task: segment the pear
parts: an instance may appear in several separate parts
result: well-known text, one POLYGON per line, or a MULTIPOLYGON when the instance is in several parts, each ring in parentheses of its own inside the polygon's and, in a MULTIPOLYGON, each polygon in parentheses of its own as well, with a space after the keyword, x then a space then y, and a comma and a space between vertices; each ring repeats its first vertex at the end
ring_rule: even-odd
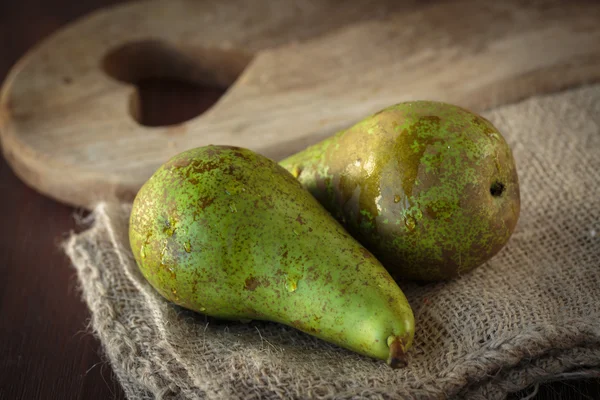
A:
POLYGON ((366 356, 387 361, 393 367, 402 366, 414 336, 414 317, 408 301, 394 280, 376 258, 345 231, 341 225, 307 192, 291 174, 272 160, 246 149, 226 146, 207 146, 189 150, 175 156, 160 167, 139 191, 134 201, 130 219, 130 245, 139 268, 146 280, 166 299, 185 308, 214 317, 232 320, 266 320, 284 324, 366 356))
POLYGON ((510 148, 500 132, 486 119, 466 109, 442 102, 415 101, 393 105, 322 141, 280 162, 360 242, 379 259, 395 279, 426 281, 450 279, 473 270, 494 256, 507 242, 514 230, 520 213, 520 200, 518 178, 514 159, 510 148))

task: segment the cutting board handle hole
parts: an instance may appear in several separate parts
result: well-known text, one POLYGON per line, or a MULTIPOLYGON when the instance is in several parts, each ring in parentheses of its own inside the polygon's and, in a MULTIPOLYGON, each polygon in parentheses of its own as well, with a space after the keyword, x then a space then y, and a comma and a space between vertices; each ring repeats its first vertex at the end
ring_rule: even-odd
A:
POLYGON ((102 69, 109 76, 116 80, 138 87, 130 99, 130 115, 140 124, 146 126, 165 126, 178 124, 194 118, 209 109, 225 92, 244 70, 253 57, 237 50, 230 50, 198 48, 179 48, 159 40, 150 39, 125 44, 108 52, 102 59, 102 69))

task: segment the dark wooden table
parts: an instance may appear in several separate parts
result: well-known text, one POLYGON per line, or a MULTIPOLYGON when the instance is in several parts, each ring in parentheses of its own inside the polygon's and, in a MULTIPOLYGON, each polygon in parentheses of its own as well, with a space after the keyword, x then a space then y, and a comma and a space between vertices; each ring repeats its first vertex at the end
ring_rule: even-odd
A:
MULTIPOLYGON (((21 182, 13 173, 4 158, 0 160, 0 399, 125 399, 125 394, 102 355, 100 344, 88 328, 89 311, 81 299, 74 270, 59 246, 69 232, 77 229, 73 215, 85 213, 42 196, 21 182)), ((3 81, 10 68, 28 49, 63 25, 97 8, 118 3, 126 0, 0 0, 0 81, 3 81)), ((168 124, 184 120, 205 110, 222 94, 223 89, 195 87, 181 83, 152 80, 139 84, 144 106, 143 122, 148 125, 168 124)), ((600 381, 581 380, 541 386, 537 399, 583 398, 600 399, 600 381)))

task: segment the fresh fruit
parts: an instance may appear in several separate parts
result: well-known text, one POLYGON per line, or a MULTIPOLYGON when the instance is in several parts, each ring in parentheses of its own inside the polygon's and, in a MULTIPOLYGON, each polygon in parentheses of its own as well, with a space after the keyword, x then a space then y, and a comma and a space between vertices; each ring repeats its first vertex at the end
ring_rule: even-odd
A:
POLYGON ((407 299, 390 275, 374 256, 347 233, 337 221, 283 168, 273 161, 246 149, 221 146, 209 146, 186 151, 174 157, 158 169, 140 190, 134 201, 130 219, 130 245, 140 270, 149 283, 165 298, 183 307, 215 317, 236 320, 260 319, 282 323, 364 355, 385 360, 393 367, 402 365, 414 336, 414 318, 407 299))
POLYGON ((390 106, 349 128, 284 160, 280 164, 292 173, 347 230, 377 257, 396 279, 410 279, 427 281, 453 278, 479 266, 491 258, 506 244, 516 225, 520 210, 520 199, 517 173, 511 149, 496 128, 485 118, 457 106, 434 101, 413 101, 390 106))

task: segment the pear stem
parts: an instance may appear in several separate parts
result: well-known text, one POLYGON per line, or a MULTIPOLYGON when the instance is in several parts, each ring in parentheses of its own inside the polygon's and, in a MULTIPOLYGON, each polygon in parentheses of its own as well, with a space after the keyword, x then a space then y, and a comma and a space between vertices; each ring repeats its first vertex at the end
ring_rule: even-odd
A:
POLYGON ((395 369, 399 368, 403 368, 407 366, 406 351, 403 343, 400 337, 390 337, 388 340, 389 349, 390 349, 388 358, 387 363, 390 367, 395 369))

